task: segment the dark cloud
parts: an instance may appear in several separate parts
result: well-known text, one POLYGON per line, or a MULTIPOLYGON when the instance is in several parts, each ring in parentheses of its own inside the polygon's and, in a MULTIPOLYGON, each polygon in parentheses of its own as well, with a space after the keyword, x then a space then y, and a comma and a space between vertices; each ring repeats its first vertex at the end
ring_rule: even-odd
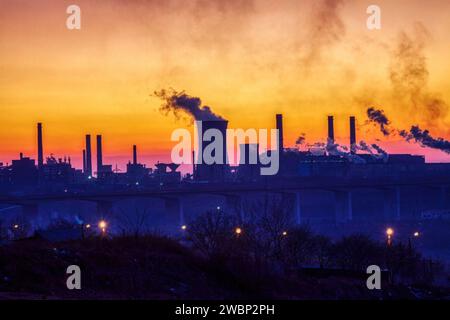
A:
POLYGON ((163 103, 160 108, 160 111, 166 114, 171 112, 178 118, 180 117, 180 113, 183 113, 191 117, 191 119, 203 121, 208 120, 212 120, 216 121, 220 120, 224 120, 222 117, 214 113, 209 106, 203 106, 200 98, 190 96, 183 91, 179 92, 172 89, 167 90, 163 89, 162 90, 153 92, 155 93, 153 94, 163 100, 163 103))
POLYGON ((340 41, 346 33, 346 29, 343 21, 340 15, 340 9, 343 5, 345 1, 343 0, 322 0, 314 2, 313 10, 306 40, 305 40, 308 46, 304 59, 304 64, 307 66, 320 60, 324 49, 331 45, 340 41))
POLYGON ((439 138, 435 138, 431 136, 428 130, 423 130, 418 126, 416 125, 411 127, 409 131, 403 130, 399 131, 399 134, 408 141, 414 141, 420 143, 422 146, 440 150, 450 154, 450 141, 444 139, 440 137, 439 138))
POLYGON ((406 104, 407 111, 412 112, 430 125, 432 123, 436 126, 436 121, 443 120, 448 112, 448 106, 444 100, 437 94, 429 91, 428 85, 429 79, 429 73, 425 51, 428 40, 430 36, 428 31, 423 24, 416 22, 413 33, 400 32, 396 46, 392 53, 389 75, 397 103, 401 101, 406 104))
POLYGON ((383 134, 383 135, 388 136, 390 133, 389 125, 390 123, 389 119, 388 119, 383 110, 379 110, 372 107, 371 107, 367 109, 368 122, 371 122, 376 124, 379 126, 380 130, 383 134))
POLYGON ((301 133, 301 134, 296 140, 295 144, 298 146, 300 146, 304 144, 306 140, 305 135, 305 133, 301 133))
MULTIPOLYGON (((387 117, 382 110, 377 110, 373 108, 369 108, 367 111, 369 122, 373 122, 379 125, 381 132, 386 136, 393 134, 397 134, 404 138, 405 140, 409 142, 413 141, 419 143, 424 147, 427 147, 440 150, 450 154, 450 142, 442 138, 435 138, 431 136, 429 130, 422 130, 419 126, 415 125, 411 127, 409 131, 407 130, 401 130, 388 128, 390 122, 387 117)), ((373 143, 372 147, 376 149, 379 152, 383 153, 385 151, 373 143)))

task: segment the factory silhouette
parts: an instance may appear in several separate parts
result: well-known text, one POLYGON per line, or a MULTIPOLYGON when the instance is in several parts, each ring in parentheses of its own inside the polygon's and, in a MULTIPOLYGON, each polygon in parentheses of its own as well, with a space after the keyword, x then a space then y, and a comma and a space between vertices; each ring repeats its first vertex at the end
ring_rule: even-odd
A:
MULTIPOLYGON (((268 196, 280 198, 290 210, 292 223, 328 226, 379 223, 408 222, 445 216, 450 208, 450 163, 426 163, 424 156, 405 154, 389 154, 378 148, 376 153, 359 151, 364 150, 357 142, 355 116, 349 117, 349 147, 345 149, 335 143, 333 116, 328 116, 328 128, 327 143, 314 145, 306 151, 283 147, 283 118, 281 114, 276 114, 276 128, 279 132, 277 147, 280 157, 279 171, 275 176, 260 175, 261 163, 250 160, 252 152, 259 154, 259 144, 245 143, 239 146, 241 157, 240 164, 233 165, 227 164, 227 143, 223 143, 223 164, 192 163, 192 173, 183 175, 178 171, 179 163, 156 163, 154 169, 139 162, 137 145, 133 145, 131 158, 124 173, 114 169, 112 165, 103 163, 102 136, 96 135, 96 168, 93 167, 92 135, 86 134, 82 170, 72 166, 70 157, 56 158, 52 155, 44 157, 44 136, 42 123, 37 123, 37 161, 22 154, 10 164, 0 163, 0 212, 5 216, 20 215, 31 221, 35 229, 41 227, 56 215, 74 216, 77 221, 94 222, 101 218, 113 219, 114 213, 120 211, 125 214, 134 208, 150 208, 149 228, 171 234, 178 231, 195 216, 207 210, 223 210, 236 215, 243 221, 250 218, 248 213, 251 203, 268 196)), ((202 121, 202 133, 211 128, 219 130, 225 137, 229 121, 220 119, 202 121)), ((212 141, 201 141, 202 149, 206 148, 212 141)))

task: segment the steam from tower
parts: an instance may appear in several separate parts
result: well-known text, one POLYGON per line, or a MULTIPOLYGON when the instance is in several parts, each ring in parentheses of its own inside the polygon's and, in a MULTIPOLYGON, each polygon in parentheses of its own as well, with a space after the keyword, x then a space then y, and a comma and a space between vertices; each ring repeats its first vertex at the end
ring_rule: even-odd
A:
POLYGON ((202 105, 202 100, 198 97, 194 97, 187 94, 184 91, 178 92, 172 89, 167 90, 163 89, 162 90, 153 92, 156 96, 163 100, 163 103, 160 108, 160 111, 166 114, 172 112, 178 119, 182 113, 186 114, 195 120, 202 121, 224 121, 224 118, 214 113, 209 106, 202 105))

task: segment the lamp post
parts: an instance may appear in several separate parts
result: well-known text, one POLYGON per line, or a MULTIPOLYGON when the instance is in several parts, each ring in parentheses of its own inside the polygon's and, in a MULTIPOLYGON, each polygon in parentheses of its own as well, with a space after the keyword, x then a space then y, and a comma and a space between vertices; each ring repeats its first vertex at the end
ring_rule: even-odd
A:
POLYGON ((394 234, 394 230, 390 227, 386 229, 387 241, 387 245, 390 246, 392 245, 392 239, 394 234))
POLYGON ((106 234, 107 224, 105 220, 101 220, 100 222, 99 220, 98 226, 101 231, 101 234, 103 238, 106 234))

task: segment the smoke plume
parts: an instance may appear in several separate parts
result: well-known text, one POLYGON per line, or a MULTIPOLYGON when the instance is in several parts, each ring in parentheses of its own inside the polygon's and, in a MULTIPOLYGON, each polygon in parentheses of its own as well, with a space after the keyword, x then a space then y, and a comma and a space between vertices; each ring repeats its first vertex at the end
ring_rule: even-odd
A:
POLYGON ((382 156, 383 160, 387 161, 388 157, 389 157, 387 152, 379 146, 376 144, 372 144, 372 148, 376 150, 378 154, 378 155, 382 156))
MULTIPOLYGON (((421 146, 440 150, 450 154, 450 141, 444 139, 440 137, 436 138, 432 137, 427 129, 423 130, 417 125, 411 126, 410 130, 405 130, 391 129, 386 126, 390 126, 390 122, 387 117, 382 110, 377 110, 373 108, 369 108, 367 111, 369 122, 373 122, 379 125, 381 132, 386 136, 396 133, 402 137, 408 142, 414 141, 415 142, 420 143, 421 146)), ((372 146, 378 151, 383 149, 374 144, 372 146)))
POLYGON ((340 7, 344 4, 344 0, 321 0, 315 3, 315 7, 312 14, 312 18, 308 36, 306 42, 309 46, 304 59, 304 63, 307 67, 312 63, 320 59, 323 49, 341 40, 345 33, 345 26, 340 16, 340 7))
POLYGON ((388 136, 390 135, 390 130, 388 126, 390 125, 390 122, 383 110, 378 110, 372 107, 371 107, 367 109, 368 122, 371 122, 376 124, 379 126, 380 130, 383 134, 383 135, 388 136))
POLYGON ((326 152, 330 155, 334 156, 338 156, 342 157, 346 159, 350 162, 357 163, 365 163, 365 160, 358 156, 351 153, 345 152, 349 149, 347 147, 339 145, 339 144, 332 142, 329 138, 325 147, 326 152))
POLYGON ((301 135, 297 138, 295 144, 297 145, 295 146, 300 146, 304 144, 305 142, 305 133, 301 133, 301 135))
POLYGON ((389 72, 391 82, 397 103, 402 103, 407 110, 418 116, 429 125, 433 124, 436 127, 436 120, 443 120, 448 112, 448 105, 442 100, 438 94, 430 92, 428 87, 429 75, 425 50, 429 34, 426 28, 421 23, 416 23, 413 34, 409 34, 405 32, 400 33, 397 44, 392 56, 389 72))
POLYGON ((374 159, 378 160, 381 159, 385 161, 387 160, 387 154, 382 148, 375 144, 369 145, 364 141, 360 141, 359 144, 356 144, 355 147, 356 150, 364 151, 371 155, 374 159))
POLYGON ((422 130, 419 126, 415 125, 417 126, 412 126, 409 132, 404 130, 399 131, 400 135, 405 138, 406 141, 410 141, 412 140, 421 144, 422 146, 440 150, 450 154, 450 141, 444 139, 440 137, 439 138, 435 138, 431 136, 428 130, 422 130))
POLYGON ((168 90, 162 89, 163 90, 153 92, 156 96, 163 100, 163 103, 160 108, 160 111, 166 114, 172 112, 178 119, 182 113, 186 114, 195 120, 204 121, 208 120, 217 121, 225 120, 220 116, 214 113, 209 106, 203 106, 200 98, 187 95, 184 91, 178 92, 172 89, 168 90))

